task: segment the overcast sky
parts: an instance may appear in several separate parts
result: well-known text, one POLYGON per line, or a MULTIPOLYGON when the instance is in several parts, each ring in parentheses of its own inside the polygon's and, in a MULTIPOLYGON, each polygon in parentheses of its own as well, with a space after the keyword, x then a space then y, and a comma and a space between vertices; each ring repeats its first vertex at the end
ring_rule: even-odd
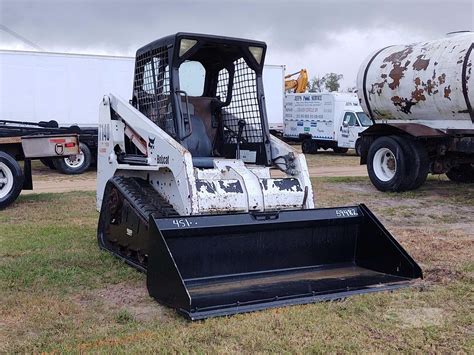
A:
MULTIPOLYGON (((329 72, 343 73, 345 79, 343 86, 354 86, 359 64, 374 50, 393 44, 408 43, 442 37, 449 31, 474 30, 474 0, 370 0, 362 1, 340 0, 327 1, 277 0, 204 1, 178 0, 171 1, 121 0, 40 0, 0 0, 0 25, 22 36, 46 51, 124 55, 133 56, 136 49, 149 42, 166 35, 180 31, 217 34, 263 40, 268 44, 266 64, 285 64, 289 73, 306 67, 311 77, 329 72)), ((36 50, 26 44, 0 27, 0 49, 36 50)))

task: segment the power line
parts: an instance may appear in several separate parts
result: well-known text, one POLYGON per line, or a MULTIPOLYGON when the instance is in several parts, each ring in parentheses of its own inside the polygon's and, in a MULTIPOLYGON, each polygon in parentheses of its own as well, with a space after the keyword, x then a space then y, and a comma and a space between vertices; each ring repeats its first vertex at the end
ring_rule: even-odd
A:
POLYGON ((0 30, 4 30, 3 31, 8 33, 18 39, 22 41, 28 45, 38 50, 39 51, 45 51, 43 48, 31 41, 22 36, 9 28, 6 25, 0 24, 0 30))

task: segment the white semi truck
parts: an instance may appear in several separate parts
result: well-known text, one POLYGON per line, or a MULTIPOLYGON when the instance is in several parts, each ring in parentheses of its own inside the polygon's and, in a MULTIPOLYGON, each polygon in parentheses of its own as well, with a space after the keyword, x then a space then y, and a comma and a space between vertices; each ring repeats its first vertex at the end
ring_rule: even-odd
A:
POLYGON ((301 141, 303 153, 315 154, 319 148, 326 149, 332 148, 337 153, 346 153, 349 148, 354 149, 359 153, 359 134, 373 123, 363 111, 356 94, 346 93, 299 93, 285 95, 284 139, 301 141))
POLYGON ((361 164, 367 164, 368 174, 375 187, 382 191, 403 191, 417 188, 423 184, 429 172, 433 174, 446 174, 452 181, 470 183, 474 182, 474 75, 473 71, 474 51, 474 32, 456 32, 442 39, 413 44, 393 46, 381 49, 367 58, 360 68, 357 81, 359 99, 364 110, 376 123, 362 133, 360 138, 361 164))
MULTIPOLYGON (((97 139, 98 115, 97 103, 101 101, 104 93, 113 92, 118 96, 127 99, 132 97, 131 86, 133 82, 135 63, 135 57, 99 55, 92 55, 23 51, 0 50, 0 120, 12 122, 27 122, 26 128, 32 129, 32 123, 56 121, 49 126, 58 127, 78 126, 77 132, 81 143, 81 153, 76 156, 53 160, 42 159, 44 163, 65 173, 79 173, 85 171, 97 156, 97 139)), ((283 118, 284 80, 284 65, 265 65, 263 77, 270 130, 275 131, 281 130, 283 118)))

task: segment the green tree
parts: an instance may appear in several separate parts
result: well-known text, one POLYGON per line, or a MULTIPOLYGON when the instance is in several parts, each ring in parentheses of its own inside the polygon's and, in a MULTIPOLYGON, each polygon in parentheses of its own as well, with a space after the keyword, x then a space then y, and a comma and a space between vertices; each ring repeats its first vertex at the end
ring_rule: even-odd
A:
POLYGON ((307 87, 307 91, 310 92, 322 92, 322 91, 324 87, 325 81, 324 77, 317 77, 315 76, 308 81, 307 87))
POLYGON ((344 78, 342 74, 332 73, 328 73, 323 77, 324 81, 324 85, 326 89, 330 92, 336 92, 340 89, 340 85, 339 81, 344 78))
POLYGON ((335 73, 327 73, 322 77, 318 77, 316 76, 310 79, 307 85, 307 92, 323 92, 325 88, 328 92, 338 91, 340 87, 339 81, 343 79, 343 75, 335 73))

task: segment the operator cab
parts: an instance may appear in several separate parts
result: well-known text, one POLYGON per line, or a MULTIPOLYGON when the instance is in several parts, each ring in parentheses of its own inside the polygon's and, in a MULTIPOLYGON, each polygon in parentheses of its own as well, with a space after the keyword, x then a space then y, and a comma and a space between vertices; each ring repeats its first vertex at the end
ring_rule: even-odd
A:
POLYGON ((265 108, 262 75, 266 46, 264 42, 216 36, 185 33, 179 33, 153 42, 137 51, 135 70, 135 78, 132 103, 146 116, 181 144, 192 154, 194 167, 212 167, 213 158, 241 159, 248 164, 271 165, 270 142, 265 108))

